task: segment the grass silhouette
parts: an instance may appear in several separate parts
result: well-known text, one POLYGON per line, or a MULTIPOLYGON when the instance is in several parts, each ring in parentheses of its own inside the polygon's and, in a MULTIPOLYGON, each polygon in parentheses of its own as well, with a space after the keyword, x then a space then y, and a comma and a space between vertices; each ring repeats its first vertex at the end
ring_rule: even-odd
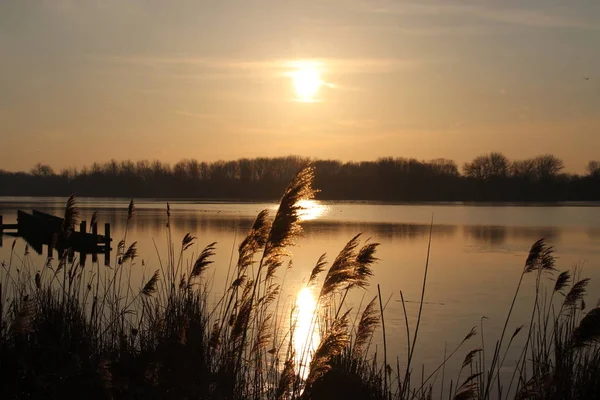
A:
MULTIPOLYGON (((301 169, 286 189, 273 219, 266 210, 261 211, 237 250, 237 259, 228 272, 224 291, 215 302, 206 274, 218 245, 210 242, 193 261, 185 262, 196 237, 186 234, 177 250, 171 240, 169 204, 166 210, 168 247, 167 256, 137 289, 130 278, 137 261, 137 245, 126 236, 119 242, 112 269, 96 264, 85 269, 77 260, 69 261, 67 251, 56 260, 49 259, 39 272, 28 256, 18 257, 13 243, 9 264, 3 263, 0 284, 0 398, 103 398, 296 399, 426 399, 434 397, 434 382, 441 370, 444 382, 446 362, 464 350, 465 356, 458 374, 440 388, 442 398, 464 399, 527 398, 554 399, 592 399, 600 388, 600 312, 597 307, 586 312, 584 297, 589 280, 580 278, 577 272, 564 271, 556 276, 554 250, 542 239, 534 243, 527 257, 501 332, 486 333, 500 338, 487 350, 482 337, 481 347, 464 349, 477 332, 473 329, 420 381, 413 378, 415 348, 424 303, 428 269, 426 263, 417 324, 411 332, 402 295, 408 349, 407 360, 389 357, 386 350, 385 307, 380 294, 362 307, 342 312, 349 292, 365 289, 372 278, 378 244, 362 240, 361 234, 351 238, 329 266, 324 255, 319 258, 306 281, 306 285, 317 290, 316 311, 309 319, 308 338, 296 338, 297 305, 286 305, 281 293, 284 278, 278 278, 293 245, 303 230, 300 221, 301 201, 312 198, 314 171, 311 166, 301 169), (528 326, 509 331, 511 318, 523 280, 531 276, 536 280, 535 298, 528 326), (510 380, 504 381, 500 373, 516 336, 527 335, 510 380), (381 326, 385 353, 379 354, 369 346, 381 326)), ((67 202, 63 234, 68 235, 78 216, 74 196, 67 202)), ((133 200, 128 209, 127 224, 136 216, 133 200)))

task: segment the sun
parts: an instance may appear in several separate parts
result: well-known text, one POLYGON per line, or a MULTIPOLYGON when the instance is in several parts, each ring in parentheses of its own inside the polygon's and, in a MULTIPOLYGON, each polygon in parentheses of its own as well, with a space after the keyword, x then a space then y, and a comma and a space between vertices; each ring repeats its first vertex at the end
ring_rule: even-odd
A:
POLYGON ((314 63, 299 63, 296 70, 291 73, 292 78, 297 100, 304 102, 311 102, 316 101, 316 97, 323 83, 318 65, 314 63))

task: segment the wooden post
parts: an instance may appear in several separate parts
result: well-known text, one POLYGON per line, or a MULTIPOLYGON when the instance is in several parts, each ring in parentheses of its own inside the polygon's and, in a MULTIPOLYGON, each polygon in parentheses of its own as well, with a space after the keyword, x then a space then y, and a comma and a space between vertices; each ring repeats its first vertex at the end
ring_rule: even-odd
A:
POLYGON ((110 225, 109 223, 105 223, 105 227, 104 256, 104 262, 105 266, 109 266, 110 264, 110 254, 111 244, 110 229, 110 225))
POLYGON ((85 220, 80 222, 80 232, 84 234, 85 234, 87 229, 87 224, 85 220))
POLYGON ((109 223, 105 223, 105 244, 109 246, 110 248, 110 238, 111 240, 110 233, 110 225, 109 223))
POLYGON ((110 246, 108 243, 104 248, 104 265, 106 266, 110 266, 110 246))
POLYGON ((94 243, 98 243, 97 228, 97 224, 98 223, 94 222, 91 227, 92 228, 92 232, 94 243))
POLYGON ((69 263, 73 263, 74 257, 74 252, 71 248, 67 250, 68 254, 68 261, 69 263))
POLYGON ((87 255, 83 250, 81 253, 80 251, 80 263, 81 267, 85 267, 87 255))
POLYGON ((92 263, 94 263, 94 264, 98 262, 98 257, 97 253, 92 253, 92 263))
POLYGON ((0 216, 0 234, 2 233, 3 229, 3 218, 1 214, 0 216))
POLYGON ((48 245, 48 258, 53 258, 53 248, 51 243, 49 244, 48 245))

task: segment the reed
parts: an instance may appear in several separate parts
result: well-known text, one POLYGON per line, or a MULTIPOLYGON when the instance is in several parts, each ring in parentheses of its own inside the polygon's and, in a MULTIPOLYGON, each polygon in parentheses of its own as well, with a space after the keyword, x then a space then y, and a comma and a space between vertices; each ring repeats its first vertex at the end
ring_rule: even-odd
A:
MULTIPOLYGON (((305 334, 296 328, 299 305, 288 301, 283 292, 291 251, 301 232, 302 201, 313 197, 311 166, 302 169, 287 187, 274 218, 262 210, 237 247, 237 258, 227 275, 224 292, 215 298, 205 274, 212 268, 218 243, 207 243, 196 257, 189 255, 199 239, 188 232, 176 249, 170 227, 170 205, 166 211, 167 256, 158 253, 159 267, 138 285, 131 281, 131 269, 139 268, 137 243, 123 234, 112 268, 84 268, 78 259, 69 260, 66 253, 57 260, 48 259, 39 270, 33 263, 27 249, 19 256, 13 243, 9 264, 2 263, 0 282, 0 398, 72 397, 113 398, 308 399, 344 398, 379 399, 428 399, 441 386, 440 397, 457 399, 536 398, 545 399, 592 398, 600 388, 600 307, 586 311, 584 299, 589 279, 580 279, 577 272, 564 271, 556 276, 554 249, 541 239, 530 248, 501 332, 496 342, 483 339, 483 318, 481 324, 481 346, 466 351, 457 376, 445 385, 445 367, 477 333, 473 327, 460 342, 441 357, 440 365, 423 367, 419 381, 412 376, 420 324, 423 317, 431 244, 429 240, 416 326, 411 330, 402 292, 407 354, 407 360, 396 359, 395 370, 388 364, 385 303, 378 284, 378 294, 364 306, 346 304, 348 293, 365 291, 374 275, 378 245, 357 235, 342 248, 329 266, 325 255, 320 256, 306 280, 306 288, 319 294, 305 334), (528 326, 508 327, 523 281, 530 275, 536 275, 535 297, 528 326), (509 381, 500 373, 510 348, 521 353, 509 381), (383 355, 370 346, 377 332, 382 334, 383 355), (515 338, 527 333, 525 345, 515 349, 515 338), (442 374, 442 385, 434 386, 440 370, 442 374), (549 285, 540 277, 552 277, 549 285), (494 343, 493 349, 486 349, 486 343, 494 343)), ((70 197, 65 208, 64 235, 73 230, 78 214, 74 195, 70 197)), ((128 206, 127 225, 136 217, 133 199, 128 206)))

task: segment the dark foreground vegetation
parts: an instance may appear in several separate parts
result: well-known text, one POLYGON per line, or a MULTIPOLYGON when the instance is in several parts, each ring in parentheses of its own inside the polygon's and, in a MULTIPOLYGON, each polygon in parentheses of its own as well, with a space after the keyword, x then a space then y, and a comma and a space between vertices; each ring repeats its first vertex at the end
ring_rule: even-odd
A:
MULTIPOLYGON (((240 245, 227 274, 225 293, 215 300, 207 276, 217 244, 209 243, 199 255, 186 262, 196 238, 188 233, 178 247, 169 245, 154 273, 138 287, 131 279, 132 268, 138 268, 136 244, 124 234, 112 267, 82 265, 76 260, 69 262, 66 254, 43 265, 33 265, 26 249, 23 257, 13 247, 10 259, 3 263, 0 278, 0 399, 29 398, 60 399, 80 398, 264 399, 425 399, 430 398, 469 399, 515 398, 556 399, 591 399, 600 391, 600 308, 587 309, 583 300, 588 280, 555 269, 554 251, 542 239, 532 245, 518 280, 516 292, 501 332, 486 332, 485 342, 473 328, 455 348, 440 356, 440 366, 426 366, 427 375, 420 377, 421 368, 413 363, 427 281, 428 261, 425 265, 421 305, 416 326, 410 326, 405 313, 408 355, 404 360, 386 352, 385 301, 379 294, 358 309, 349 309, 345 302, 347 293, 364 289, 372 278, 378 244, 353 237, 330 264, 321 256, 305 283, 316 294, 317 312, 310 319, 310 331, 319 331, 320 337, 300 347, 294 305, 286 309, 286 295, 281 293, 287 267, 288 250, 302 230, 299 223, 300 201, 312 197, 313 169, 303 169, 287 188, 273 219, 263 210, 240 245), (523 280, 535 279, 536 288, 534 304, 516 305, 531 307, 531 320, 527 326, 514 327, 510 317, 523 280), (444 375, 446 362, 458 356, 462 366, 457 376, 444 375), (519 338, 524 345, 515 350, 521 354, 516 364, 505 362, 507 353, 519 338), (374 351, 374 335, 383 338, 383 346, 374 351), (439 393, 433 391, 433 382, 446 381, 439 393), (510 368, 511 380, 499 372, 510 368)), ((68 236, 77 222, 77 213, 72 198, 66 207, 63 234, 68 236)), ((170 209, 166 206, 166 231, 170 242, 170 209)), ((133 202, 129 206, 127 222, 136 217, 133 202)))
MULTIPOLYGON (((600 201, 600 161, 589 161, 585 175, 565 174, 563 162, 553 155, 542 155, 531 159, 511 161, 499 153, 491 153, 476 158, 459 169, 453 161, 442 159, 419 161, 414 159, 388 158, 365 162, 346 162, 323 160, 311 161, 315 168, 315 186, 321 190, 317 198, 327 200, 433 201, 600 201)), ((309 164, 311 160, 299 157, 270 158, 242 159, 235 161, 206 163, 193 160, 183 160, 172 166, 157 161, 121 162, 112 161, 103 165, 95 163, 80 170, 68 169, 56 173, 50 166, 38 164, 29 172, 10 173, 0 170, 0 196, 14 195, 39 196, 67 196, 73 193, 83 196, 116 197, 153 197, 258 200, 277 200, 297 170, 309 164)))

